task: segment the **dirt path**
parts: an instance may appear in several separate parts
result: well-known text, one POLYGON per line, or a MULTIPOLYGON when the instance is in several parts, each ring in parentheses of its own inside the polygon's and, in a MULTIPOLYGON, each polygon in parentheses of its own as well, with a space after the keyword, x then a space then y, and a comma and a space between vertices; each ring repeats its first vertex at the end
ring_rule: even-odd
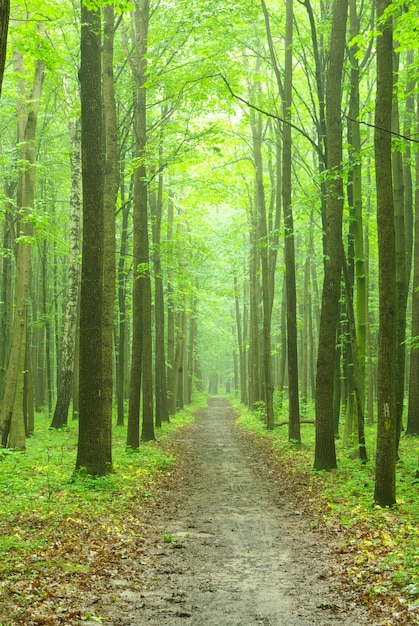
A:
POLYGON ((182 444, 191 458, 180 485, 176 480, 176 500, 163 517, 155 520, 155 537, 148 540, 143 563, 144 577, 136 590, 133 586, 125 588, 121 581, 117 581, 113 609, 102 606, 101 614, 108 613, 108 624, 130 626, 138 625, 248 626, 260 624, 277 626, 340 625, 355 626, 370 623, 366 613, 334 588, 333 565, 327 547, 318 545, 318 536, 308 531, 308 520, 289 503, 274 502, 275 483, 267 470, 263 468, 255 450, 235 433, 231 410, 226 400, 212 400, 193 426, 182 435, 182 444))

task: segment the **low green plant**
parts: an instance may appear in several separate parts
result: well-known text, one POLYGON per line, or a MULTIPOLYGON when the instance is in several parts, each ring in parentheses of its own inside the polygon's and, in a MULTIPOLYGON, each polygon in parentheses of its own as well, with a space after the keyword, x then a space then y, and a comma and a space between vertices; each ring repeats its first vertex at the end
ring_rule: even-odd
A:
MULTIPOLYGON (((84 578, 93 566, 100 569, 107 564, 93 562, 88 545, 99 545, 98 558, 107 545, 120 545, 123 554, 125 537, 135 537, 141 542, 141 522, 139 511, 142 505, 153 498, 153 481, 157 473, 169 471, 174 461, 170 440, 176 430, 193 421, 195 410, 204 404, 203 397, 180 412, 156 431, 156 441, 141 444, 137 451, 126 450, 126 427, 115 427, 113 431, 113 467, 108 476, 93 478, 81 470, 74 474, 77 450, 78 423, 72 420, 67 427, 57 430, 50 430, 50 416, 37 414, 35 433, 27 442, 27 449, 24 453, 3 449, 0 453, 0 578, 5 585, 10 585, 10 598, 5 587, 0 600, 0 622, 13 623, 13 616, 32 609, 43 599, 48 598, 50 584, 62 576, 84 578)), ((100 616, 86 615, 83 620, 101 622, 100 616)))

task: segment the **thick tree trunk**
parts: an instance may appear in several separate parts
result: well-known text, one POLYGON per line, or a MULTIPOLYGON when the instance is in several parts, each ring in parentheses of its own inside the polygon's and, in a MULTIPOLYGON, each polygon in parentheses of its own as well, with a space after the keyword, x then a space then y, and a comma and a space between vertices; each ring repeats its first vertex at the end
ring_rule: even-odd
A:
POLYGON ((346 26, 348 6, 348 0, 335 0, 333 6, 332 28, 330 42, 326 95, 327 151, 328 174, 327 187, 326 252, 317 364, 316 391, 316 436, 314 470, 328 470, 336 467, 336 458, 333 417, 333 388, 336 342, 336 332, 339 316, 340 283, 342 262, 342 223, 343 201, 342 158, 342 122, 341 107, 342 89, 341 84, 346 35, 346 26))
POLYGON ((81 9, 81 65, 79 73, 81 102, 82 138, 83 229, 82 264, 80 303, 80 321, 79 406, 79 432, 76 470, 84 469, 91 476, 105 475, 108 469, 107 434, 103 408, 103 240, 103 147, 101 45, 101 18, 99 10, 89 10, 82 0, 81 9))
POLYGON ((377 0, 377 29, 379 33, 376 43, 377 79, 375 121, 375 152, 379 270, 379 329, 377 395, 378 403, 378 423, 374 501, 381 506, 392 506, 396 501, 395 463, 396 459, 396 385, 397 308, 396 297, 396 252, 392 180, 391 143, 391 124, 393 77, 392 57, 393 53, 391 18, 381 23, 384 11, 391 4, 390 0, 377 0))

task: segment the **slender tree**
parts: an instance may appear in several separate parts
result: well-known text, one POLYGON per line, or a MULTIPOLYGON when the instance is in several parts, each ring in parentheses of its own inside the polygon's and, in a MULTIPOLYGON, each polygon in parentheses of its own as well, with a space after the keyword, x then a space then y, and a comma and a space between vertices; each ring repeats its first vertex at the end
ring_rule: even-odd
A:
POLYGON ((139 433, 140 389, 142 392, 142 418, 141 439, 146 440, 154 439, 152 361, 152 312, 148 226, 148 190, 145 154, 147 142, 147 118, 146 114, 147 92, 146 84, 147 76, 147 50, 150 9, 148 0, 140 0, 134 11, 134 16, 136 55, 136 63, 133 68, 136 84, 135 140, 138 163, 134 177, 134 263, 132 355, 130 387, 129 419, 127 444, 133 448, 139 446, 139 433))
POLYGON ((391 4, 390 0, 377 0, 376 8, 377 28, 378 33, 376 45, 377 83, 376 95, 374 140, 375 154, 379 266, 379 328, 377 385, 378 423, 374 501, 381 506, 392 506, 396 501, 395 463, 396 459, 396 374, 397 316, 396 285, 396 252, 392 179, 392 162, 391 133, 393 86, 393 42, 391 18, 384 16, 387 7, 391 4))
MULTIPOLYGON (((411 330, 413 339, 410 355, 409 390, 408 415, 407 419, 406 434, 415 436, 419 435, 419 349, 416 343, 419 337, 419 186, 416 186, 415 197, 414 244, 413 273, 412 298, 412 326, 411 330)), ((416 152, 416 180, 419 181, 419 152, 416 152)), ((419 115, 419 99, 417 96, 417 104, 416 109, 419 115)))
POLYGON ((80 120, 72 117, 69 122, 69 127, 71 151, 71 180, 70 217, 70 252, 68 272, 68 290, 61 346, 61 361, 56 404, 52 421, 51 428, 60 428, 66 424, 68 419, 68 412, 72 395, 75 358, 75 343, 80 284, 80 266, 79 262, 80 252, 81 189, 81 135, 80 120))
POLYGON ((104 206, 103 310, 103 390, 104 418, 106 433, 107 458, 110 463, 112 459, 111 441, 113 394, 113 343, 116 273, 116 248, 115 229, 117 163, 118 157, 117 134, 117 117, 115 96, 114 61, 114 39, 115 21, 113 5, 106 5, 103 10, 104 22, 103 45, 103 93, 105 136, 104 206))
POLYGON ((334 0, 333 9, 326 91, 327 165, 328 163, 327 180, 326 252, 317 364, 316 389, 316 435, 314 469, 319 470, 336 468, 336 455, 334 437, 333 412, 333 389, 336 343, 336 333, 339 316, 339 307, 342 260, 342 225, 343 203, 342 158, 342 123, 341 119, 342 75, 346 36, 346 25, 348 9, 348 0, 334 0))
POLYGON ((283 128, 283 164, 282 181, 284 220, 287 303, 287 340, 288 362, 289 412, 289 425, 288 435, 290 440, 300 442, 299 385, 297 345, 297 302, 296 291, 294 221, 292 207, 292 184, 291 180, 292 168, 292 137, 290 124, 291 120, 292 91, 293 37, 293 0, 286 0, 286 26, 283 103, 283 113, 286 123, 283 128))

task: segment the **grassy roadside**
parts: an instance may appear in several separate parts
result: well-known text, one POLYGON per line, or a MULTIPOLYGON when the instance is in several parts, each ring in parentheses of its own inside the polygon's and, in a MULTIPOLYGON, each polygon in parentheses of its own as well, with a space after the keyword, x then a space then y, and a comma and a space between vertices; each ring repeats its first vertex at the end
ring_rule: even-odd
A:
POLYGON ((284 472, 295 488, 297 496, 314 514, 315 523, 326 538, 331 538, 336 546, 336 556, 342 580, 357 587, 359 600, 369 606, 372 616, 383 626, 419 624, 419 480, 415 477, 418 466, 419 440, 409 437, 402 437, 400 448, 400 460, 397 467, 397 506, 390 510, 373 506, 375 427, 367 427, 367 448, 370 460, 364 466, 353 455, 353 448, 343 446, 341 441, 337 440, 338 470, 333 472, 312 472, 314 453, 314 425, 302 425, 302 446, 296 446, 287 442, 287 426, 282 426, 269 433, 258 415, 249 412, 242 406, 236 405, 239 426, 273 451, 280 472, 284 472))
POLYGON ((37 415, 36 432, 28 442, 27 450, 24 454, 0 449, 0 626, 80 623, 80 621, 100 621, 92 614, 80 612, 80 594, 96 585, 99 591, 107 577, 118 575, 118 563, 131 552, 133 539, 139 542, 147 522, 147 504, 153 500, 153 481, 163 473, 170 472, 173 459, 170 442, 176 430, 191 422, 197 409, 207 403, 202 397, 197 402, 179 413, 156 432, 157 442, 143 443, 138 451, 126 451, 126 428, 115 428, 113 435, 113 473, 106 477, 93 480, 88 478, 73 478, 77 447, 77 423, 73 422, 60 431, 49 431, 50 417, 37 415))

